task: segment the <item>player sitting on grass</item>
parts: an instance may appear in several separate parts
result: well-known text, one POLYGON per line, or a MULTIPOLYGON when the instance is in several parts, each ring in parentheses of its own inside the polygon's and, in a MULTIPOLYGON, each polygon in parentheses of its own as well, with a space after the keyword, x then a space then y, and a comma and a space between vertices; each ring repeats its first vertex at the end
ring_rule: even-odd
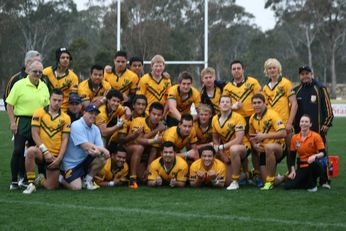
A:
POLYGON ((226 174, 226 170, 225 166, 223 162, 215 158, 216 153, 213 146, 205 146, 199 149, 199 153, 201 158, 192 163, 190 167, 190 185, 193 187, 198 187, 204 185, 216 187, 223 187, 225 182, 226 174))
POLYGON ((170 142, 164 142, 161 146, 162 156, 153 161, 150 165, 149 170, 148 182, 148 186, 155 186, 168 185, 172 187, 184 187, 186 183, 187 179, 188 171, 188 165, 184 159, 176 155, 175 147, 174 143, 170 142))
POLYGON ((48 189, 55 189, 59 186, 58 182, 60 163, 62 160, 67 146, 70 129, 70 117, 65 113, 61 111, 61 106, 63 102, 63 92, 59 89, 53 89, 50 98, 50 105, 36 110, 33 115, 32 120, 32 135, 36 145, 29 148, 25 159, 25 163, 26 173, 29 185, 23 192, 25 194, 30 194, 36 190, 36 186, 40 185, 41 185, 48 189), (40 163, 45 163, 46 167, 46 180, 44 175, 41 173, 35 181, 35 162, 40 163), (34 184, 34 180, 36 184, 34 184))
POLYGON ((118 146, 114 143, 108 147, 108 149, 111 153, 111 157, 107 159, 105 164, 103 168, 94 178, 95 183, 100 186, 103 187, 110 187, 120 185, 126 182, 127 182, 128 168, 126 161, 127 154, 125 149, 121 146, 118 146))
POLYGON ((310 130, 312 124, 310 116, 305 114, 301 117, 300 122, 300 132, 292 137, 290 150, 291 150, 289 161, 290 165, 290 174, 288 175, 288 179, 285 185, 285 189, 296 189, 301 188, 306 189, 310 192, 317 192, 317 179, 321 172, 321 167, 318 161, 321 157, 322 159, 325 155, 325 146, 322 138, 319 134, 315 132, 310 130), (299 156, 298 169, 295 168, 296 155, 297 151, 299 156))

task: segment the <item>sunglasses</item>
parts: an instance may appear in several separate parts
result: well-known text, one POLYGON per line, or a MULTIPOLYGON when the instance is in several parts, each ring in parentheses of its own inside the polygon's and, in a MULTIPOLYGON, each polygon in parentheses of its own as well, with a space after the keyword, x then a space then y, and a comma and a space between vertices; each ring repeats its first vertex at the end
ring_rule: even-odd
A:
POLYGON ((41 75, 43 72, 39 70, 32 70, 32 73, 36 75, 41 75))

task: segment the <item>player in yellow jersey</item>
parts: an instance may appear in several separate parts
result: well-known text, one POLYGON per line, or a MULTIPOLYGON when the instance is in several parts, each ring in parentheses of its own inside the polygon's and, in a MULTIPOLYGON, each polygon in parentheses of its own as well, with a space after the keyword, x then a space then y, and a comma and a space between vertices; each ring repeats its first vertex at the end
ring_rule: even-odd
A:
POLYGON ((207 104, 200 104, 200 105, 197 111, 198 112, 197 116, 198 118, 194 123, 194 129, 196 133, 197 139, 197 149, 207 145, 213 145, 212 132, 212 123, 211 125, 212 119, 212 106, 211 106, 207 104))
POLYGON ((277 59, 271 58, 265 61, 264 68, 264 74, 269 78, 267 84, 263 88, 263 94, 265 97, 267 106, 280 114, 286 127, 287 134, 291 133, 292 128, 292 124, 297 110, 297 103, 295 93, 291 82, 286 77, 282 76, 282 67, 280 63, 277 59))
POLYGON ((151 73, 145 74, 140 80, 138 85, 138 89, 136 94, 142 94, 146 96, 148 101, 148 104, 146 112, 148 115, 149 106, 154 102, 158 102, 165 106, 169 87, 171 87, 171 81, 169 77, 163 74, 165 66, 165 62, 164 58, 160 55, 155 55, 151 61, 151 69, 152 69, 151 73))
POLYGON ((131 135, 139 129, 143 132, 136 138, 134 142, 129 144, 127 147, 128 152, 131 153, 130 170, 130 177, 129 188, 137 188, 137 176, 139 176, 143 179, 144 172, 140 172, 140 162, 142 157, 144 153, 149 154, 147 164, 147 168, 152 161, 156 158, 159 153, 159 147, 162 141, 162 137, 161 133, 165 130, 165 126, 162 122, 163 116, 164 106, 158 102, 154 102, 150 107, 148 117, 137 117, 131 122, 129 134, 131 135))
POLYGON ((202 69, 201 74, 202 89, 201 94, 201 102, 208 105, 212 106, 212 115, 218 114, 219 112, 219 101, 222 94, 224 85, 225 84, 224 82, 216 81, 216 77, 215 70, 216 69, 209 67, 202 69))
POLYGON ((123 144, 125 144, 136 139, 143 131, 143 129, 139 129, 134 132, 130 134, 129 135, 130 129, 130 127, 132 120, 138 117, 145 117, 145 113, 147 102, 147 98, 143 95, 135 95, 132 104, 132 114, 130 118, 124 120, 124 123, 122 128, 115 134, 113 134, 109 141, 109 145, 112 143, 125 145, 123 144))
POLYGON ((102 187, 111 187, 121 185, 128 181, 127 180, 128 171, 129 169, 127 164, 126 161, 127 154, 125 149, 121 146, 117 146, 116 144, 112 144, 112 145, 108 147, 108 149, 111 153, 111 157, 107 159, 105 164, 104 166, 96 176, 94 176, 94 180, 96 184, 102 187))
POLYGON ((168 185, 171 187, 184 187, 186 183, 188 176, 188 165, 184 159, 176 155, 175 146, 173 142, 164 142, 161 146, 162 156, 153 161, 150 165, 149 170, 148 182, 148 186, 155 186, 168 185))
POLYGON ((267 84, 263 88, 263 94, 265 97, 268 108, 272 109, 279 113, 284 123, 287 135, 285 139, 287 149, 285 151, 287 156, 288 152, 288 148, 290 145, 291 138, 294 119, 297 112, 298 106, 295 92, 291 82, 286 78, 282 74, 282 67, 280 63, 276 58, 270 58, 264 62, 264 74, 269 78, 267 84))
POLYGON ((112 72, 105 72, 104 76, 105 80, 105 81, 109 82, 113 89, 115 89, 119 91, 123 94, 125 104, 126 103, 131 103, 131 100, 136 91, 139 79, 136 73, 133 72, 126 67, 127 63, 127 53, 124 51, 117 51, 113 59, 114 63, 114 67, 112 68, 112 72))
POLYGON ((198 187, 204 185, 208 185, 215 187, 224 187, 225 180, 226 176, 226 171, 225 164, 221 161, 215 158, 216 153, 213 146, 205 146, 199 149, 199 153, 201 158, 192 163, 190 167, 190 171, 189 178, 191 187, 198 187))
POLYGON ((214 116, 212 120, 213 134, 213 141, 215 150, 218 151, 219 156, 221 160, 225 163, 226 167, 227 174, 226 179, 226 184, 230 184, 229 185, 226 190, 235 190, 239 189, 239 183, 238 183, 240 176, 241 168, 243 169, 244 173, 248 173, 248 164, 247 157, 251 150, 251 146, 248 140, 245 135, 245 128, 246 124, 245 120, 241 115, 237 113, 232 111, 232 102, 230 96, 224 95, 220 99, 219 108, 220 106, 220 114, 214 116))
POLYGON ((255 113, 250 117, 249 126, 249 130, 250 140, 252 144, 253 149, 259 156, 262 178, 266 183, 260 190, 269 190, 273 188, 275 181, 276 164, 280 162, 284 156, 285 142, 286 133, 284 124, 279 114, 275 111, 266 107, 264 95, 260 94, 255 94, 252 98, 252 102, 255 113))
MULTIPOLYGON (((232 99, 232 110, 242 115, 245 119, 247 124, 245 132, 247 136, 248 130, 248 124, 250 116, 254 113, 252 106, 251 99, 253 95, 259 93, 261 89, 259 82, 253 77, 249 76, 245 76, 245 71, 244 66, 242 62, 238 60, 231 61, 230 68, 231 74, 233 78, 223 89, 223 94, 229 95, 232 99)), ((260 179, 259 164, 258 155, 254 155, 252 152, 252 161, 254 168, 254 180, 258 186, 264 186, 260 179)))
POLYGON ((260 92, 261 87, 258 81, 254 78, 249 76, 245 77, 244 72, 245 72, 244 67, 241 61, 235 59, 230 65, 231 72, 233 79, 225 86, 223 90, 223 94, 231 96, 232 102, 232 110, 238 113, 244 117, 248 121, 250 117, 254 112, 253 107, 252 109, 251 99, 253 95, 260 92))
POLYGON ((143 58, 138 56, 134 56, 129 59, 129 69, 135 73, 136 73, 139 79, 142 77, 144 72, 143 67, 143 58))
POLYGON ((26 155, 25 162, 26 172, 29 185, 26 190, 23 191, 24 194, 30 194, 36 190, 36 186, 40 184, 49 189, 55 189, 59 186, 58 179, 60 171, 60 163, 62 160, 67 146, 70 129, 70 117, 65 113, 61 111, 61 107, 63 100, 63 92, 59 89, 53 89, 50 98, 50 105, 43 108, 37 109, 33 115, 32 120, 32 136, 36 144, 36 145, 29 148, 26 155), (36 185, 34 184, 35 178, 35 162, 40 163, 46 163, 46 180, 43 174, 40 174, 36 181, 36 185))
POLYGON ((124 121, 121 117, 126 113, 131 115, 131 111, 126 107, 122 107, 121 102, 123 101, 123 97, 122 92, 112 89, 106 94, 106 103, 99 108, 100 112, 97 116, 96 120, 96 124, 99 128, 102 136, 106 141, 107 144, 112 135, 123 127, 124 121))
POLYGON ((106 95, 109 90, 111 89, 111 85, 107 82, 104 80, 104 76, 103 67, 99 65, 96 64, 91 67, 90 74, 90 78, 81 82, 78 87, 78 95, 81 97, 83 106, 85 107, 90 103, 92 103, 98 106, 105 103, 106 99, 105 95, 106 95))
POLYGON ((72 59, 71 53, 65 48, 60 48, 56 50, 56 65, 47 67, 43 70, 43 74, 46 76, 45 81, 47 85, 50 90, 57 88, 62 90, 64 94, 64 98, 63 103, 61 108, 64 112, 68 109, 68 104, 69 92, 78 92, 78 78, 76 74, 70 69, 69 70, 70 63, 72 59))
POLYGON ((198 159, 199 157, 197 149, 197 139, 196 132, 193 127, 193 116, 190 114, 185 114, 182 114, 181 119, 178 125, 179 126, 174 126, 166 130, 163 135, 163 141, 170 141, 174 143, 180 153, 177 153, 177 155, 183 158, 188 161, 192 161, 198 159))
POLYGON ((178 83, 170 88, 168 92, 168 105, 169 113, 166 119, 167 125, 168 127, 177 126, 181 118, 181 113, 190 113, 190 109, 192 104, 194 104, 197 110, 200 103, 201 98, 200 94, 198 90, 192 86, 193 79, 191 74, 185 71, 180 73, 178 79, 178 83))

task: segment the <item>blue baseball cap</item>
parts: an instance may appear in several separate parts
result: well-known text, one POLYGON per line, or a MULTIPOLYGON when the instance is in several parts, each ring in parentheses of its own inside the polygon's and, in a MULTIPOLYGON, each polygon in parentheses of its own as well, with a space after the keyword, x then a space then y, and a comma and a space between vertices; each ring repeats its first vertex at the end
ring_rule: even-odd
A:
POLYGON ((96 111, 94 112, 100 113, 99 109, 98 108, 95 104, 89 104, 85 109, 84 111, 87 112, 91 112, 96 111))
POLYGON ((69 103, 78 103, 78 104, 82 102, 81 99, 81 98, 77 93, 73 92, 72 91, 69 95, 69 103))
POLYGON ((299 67, 298 71, 300 75, 302 73, 300 72, 306 71, 311 73, 312 71, 311 67, 307 65, 299 67))

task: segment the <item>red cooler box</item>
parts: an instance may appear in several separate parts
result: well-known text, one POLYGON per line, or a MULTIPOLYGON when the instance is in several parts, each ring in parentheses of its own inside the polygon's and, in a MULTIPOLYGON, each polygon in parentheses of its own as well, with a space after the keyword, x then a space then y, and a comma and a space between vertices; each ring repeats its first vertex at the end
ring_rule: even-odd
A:
POLYGON ((339 156, 329 156, 329 175, 330 177, 334 177, 338 176, 338 168, 339 156))

